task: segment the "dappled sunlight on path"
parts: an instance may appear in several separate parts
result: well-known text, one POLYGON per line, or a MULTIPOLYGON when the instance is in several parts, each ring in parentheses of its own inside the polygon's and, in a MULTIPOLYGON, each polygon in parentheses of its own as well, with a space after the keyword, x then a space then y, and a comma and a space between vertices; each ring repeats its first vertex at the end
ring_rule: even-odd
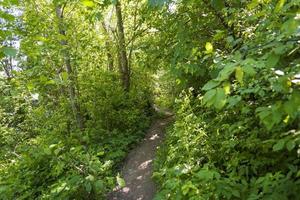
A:
POLYGON ((156 151, 158 146, 163 138, 164 130, 167 125, 172 119, 169 114, 166 118, 162 119, 158 119, 153 122, 144 139, 138 147, 130 152, 126 160, 122 169, 122 175, 126 183, 126 187, 122 188, 116 188, 114 192, 108 195, 108 200, 152 200, 155 194, 156 190, 155 185, 151 178, 152 174, 152 166, 156 151))

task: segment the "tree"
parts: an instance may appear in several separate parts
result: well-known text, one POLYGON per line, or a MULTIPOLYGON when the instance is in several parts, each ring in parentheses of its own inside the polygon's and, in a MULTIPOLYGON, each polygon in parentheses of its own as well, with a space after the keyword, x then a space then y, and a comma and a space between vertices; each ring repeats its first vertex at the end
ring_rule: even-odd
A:
MULTIPOLYGON (((78 99, 75 86, 77 85, 75 80, 75 75, 74 73, 71 65, 70 54, 68 50, 68 43, 66 39, 62 39, 60 42, 61 44, 64 63, 66 72, 67 72, 68 76, 68 90, 70 101, 75 119, 76 119, 78 128, 82 130, 84 129, 84 123, 80 108, 80 104, 78 103, 78 99)), ((59 32, 63 38, 67 38, 66 33, 64 22, 64 9, 66 5, 65 4, 63 5, 57 5, 56 8, 56 15, 58 19, 59 26, 59 32)))
POLYGON ((115 9, 116 7, 117 26, 117 31, 118 39, 117 37, 118 47, 119 68, 121 75, 121 77, 124 89, 128 92, 130 88, 130 72, 129 68, 128 61, 126 46, 125 37, 123 20, 122 15, 122 11, 121 4, 119 0, 116 1, 115 9))

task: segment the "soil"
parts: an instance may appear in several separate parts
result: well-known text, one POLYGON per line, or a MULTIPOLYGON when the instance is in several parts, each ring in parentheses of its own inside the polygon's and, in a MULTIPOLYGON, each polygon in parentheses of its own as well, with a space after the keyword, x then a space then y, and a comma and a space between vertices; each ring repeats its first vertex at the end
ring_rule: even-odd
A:
POLYGON ((130 152, 125 160, 124 164, 121 171, 121 174, 125 181, 126 185, 124 188, 116 188, 113 192, 108 195, 107 200, 151 200, 154 198, 156 191, 156 187, 151 177, 152 177, 153 170, 152 166, 158 146, 162 141, 164 135, 165 129, 172 120, 171 113, 165 111, 166 117, 159 119, 155 120, 152 124, 142 142, 134 149, 130 152))

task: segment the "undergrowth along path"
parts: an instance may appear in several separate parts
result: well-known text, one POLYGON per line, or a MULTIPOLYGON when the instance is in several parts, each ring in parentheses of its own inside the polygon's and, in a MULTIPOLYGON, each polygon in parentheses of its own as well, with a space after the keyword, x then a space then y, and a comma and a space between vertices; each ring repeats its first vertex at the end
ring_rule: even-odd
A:
POLYGON ((142 142, 138 146, 130 152, 125 160, 121 173, 125 181, 126 185, 124 188, 116 188, 115 191, 108 195, 108 200, 152 200, 156 192, 155 184, 152 179, 152 175, 153 171, 152 164, 155 157, 156 151, 163 138, 166 126, 172 121, 172 116, 170 112, 165 112, 166 116, 163 118, 157 119, 153 122, 146 135, 142 142))

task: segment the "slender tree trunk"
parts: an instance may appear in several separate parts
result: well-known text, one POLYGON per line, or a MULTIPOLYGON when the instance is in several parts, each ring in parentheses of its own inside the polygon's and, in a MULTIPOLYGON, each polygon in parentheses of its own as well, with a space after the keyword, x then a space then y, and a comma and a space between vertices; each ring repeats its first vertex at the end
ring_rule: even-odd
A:
MULTIPOLYGON (((82 114, 81 116, 80 106, 78 102, 75 86, 75 81, 74 72, 73 72, 70 58, 70 54, 67 48, 68 42, 67 44, 67 40, 64 39, 60 41, 60 42, 62 46, 62 50, 65 68, 66 71, 68 75, 68 89, 69 97, 73 113, 77 123, 78 129, 79 127, 82 131, 84 128, 84 124, 82 114)), ((66 37, 66 32, 64 28, 63 17, 63 7, 61 6, 57 6, 56 9, 56 14, 59 21, 59 32, 62 36, 66 37)))
POLYGON ((127 91, 128 92, 130 88, 130 75, 127 54, 126 49, 125 38, 123 21, 122 14, 121 4, 119 0, 117 0, 116 5, 117 26, 118 36, 118 49, 119 67, 121 75, 122 81, 125 91, 127 91))
POLYGON ((111 48, 112 48, 112 43, 110 39, 109 33, 104 22, 102 24, 106 38, 105 44, 107 59, 108 64, 107 62, 107 64, 108 70, 113 71, 114 69, 114 60, 111 48))

